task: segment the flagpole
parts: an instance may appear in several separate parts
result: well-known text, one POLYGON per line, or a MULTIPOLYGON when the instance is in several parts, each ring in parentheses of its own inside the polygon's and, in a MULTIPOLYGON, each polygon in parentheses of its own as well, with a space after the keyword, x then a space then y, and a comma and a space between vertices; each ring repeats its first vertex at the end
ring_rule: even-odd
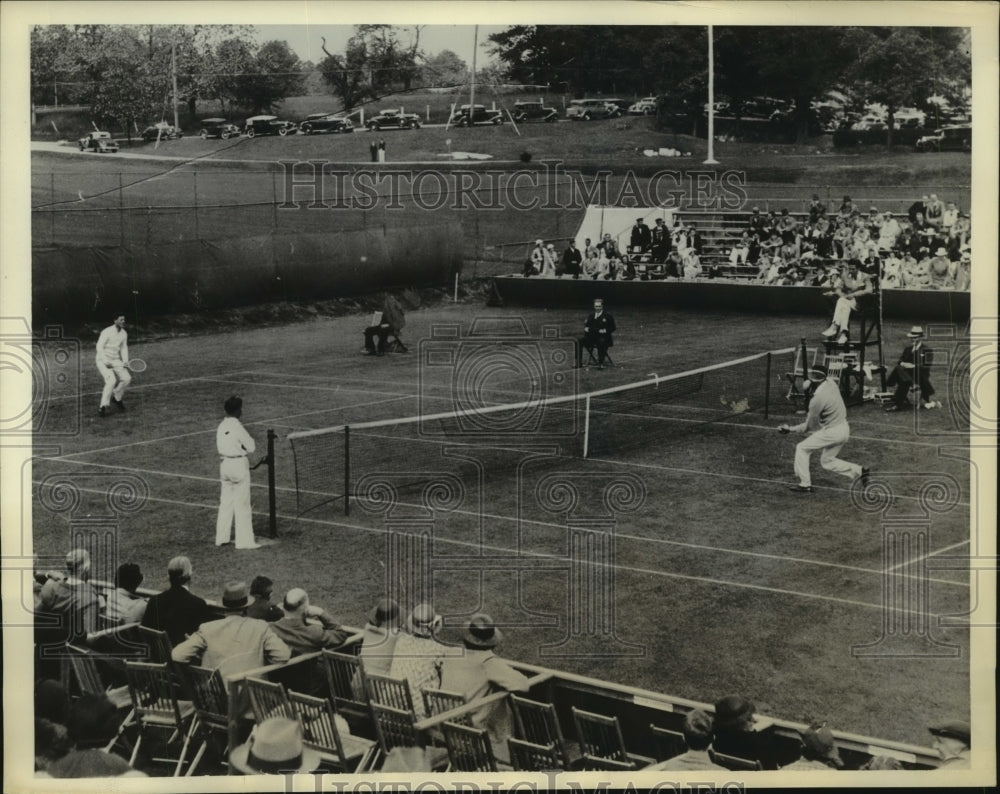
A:
POLYGON ((707 130, 708 142, 707 159, 702 162, 705 164, 719 164, 714 155, 714 57, 713 26, 709 24, 708 29, 708 126, 707 130))

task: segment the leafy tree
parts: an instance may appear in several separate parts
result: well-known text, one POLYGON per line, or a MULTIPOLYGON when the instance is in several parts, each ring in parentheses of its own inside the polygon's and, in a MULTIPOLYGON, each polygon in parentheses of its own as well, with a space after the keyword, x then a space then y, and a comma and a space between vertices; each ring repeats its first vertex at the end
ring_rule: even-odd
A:
POLYGON ((301 65, 298 58, 285 41, 269 41, 262 45, 256 54, 253 66, 255 74, 250 84, 250 96, 254 110, 259 111, 265 109, 269 110, 284 97, 297 95, 302 91, 303 80, 300 70, 301 65))
POLYGON ((460 85, 468 82, 470 75, 466 62, 451 50, 446 49, 433 56, 426 58, 420 70, 420 78, 423 85, 431 87, 460 85))
POLYGON ((349 110, 365 101, 400 91, 409 91, 420 74, 419 60, 424 58, 419 46, 421 26, 414 26, 410 42, 402 42, 401 29, 388 25, 374 25, 356 25, 354 35, 349 39, 343 55, 330 53, 323 38, 323 50, 326 56, 319 68, 332 91, 341 98, 345 108, 349 110))

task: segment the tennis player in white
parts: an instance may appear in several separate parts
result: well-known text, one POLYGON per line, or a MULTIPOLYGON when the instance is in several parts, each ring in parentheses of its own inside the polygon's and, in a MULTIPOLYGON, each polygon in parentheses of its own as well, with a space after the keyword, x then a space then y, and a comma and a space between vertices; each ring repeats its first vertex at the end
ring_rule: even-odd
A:
POLYGON ((235 548, 240 549, 256 549, 265 546, 255 540, 252 523, 249 454, 255 452, 255 442, 240 422, 243 400, 234 394, 224 402, 226 416, 218 426, 216 440, 220 463, 221 490, 216 533, 216 545, 221 546, 230 543, 232 530, 235 523, 235 548))
POLYGON ((106 416, 108 409, 113 402, 116 408, 122 412, 126 410, 122 399, 125 391, 131 381, 131 376, 126 366, 129 360, 127 339, 128 335, 125 329, 125 315, 117 315, 113 324, 102 331, 97 342, 96 351, 96 364, 105 384, 102 393, 99 410, 99 416, 106 416))
POLYGON ((793 426, 782 424, 778 429, 783 435, 792 432, 809 432, 808 436, 796 445, 794 470, 799 479, 799 485, 790 486, 791 490, 798 492, 813 492, 810 471, 810 459, 813 452, 821 450, 821 464, 823 468, 853 480, 861 478, 863 485, 869 476, 870 469, 839 459, 837 455, 850 436, 846 407, 836 381, 828 377, 827 368, 822 365, 813 365, 809 371, 809 379, 817 385, 810 401, 806 422, 793 426))

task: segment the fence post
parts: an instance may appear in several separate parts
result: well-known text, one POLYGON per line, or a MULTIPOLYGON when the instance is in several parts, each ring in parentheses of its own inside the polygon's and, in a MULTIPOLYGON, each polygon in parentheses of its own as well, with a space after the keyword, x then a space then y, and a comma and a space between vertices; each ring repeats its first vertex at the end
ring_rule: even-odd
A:
POLYGON ((123 249, 125 246, 125 225, 123 201, 123 176, 121 172, 119 172, 118 177, 119 184, 118 188, 119 204, 120 232, 120 245, 123 249))
POLYGON ((269 428, 267 432, 267 452, 269 508, 269 535, 272 539, 277 537, 276 504, 275 463, 275 457, 274 444, 276 436, 274 430, 269 428))
POLYGON ((50 205, 51 227, 52 244, 55 244, 55 237, 56 233, 55 229, 56 217, 56 212, 51 208, 54 207, 55 197, 55 175, 53 171, 50 175, 50 205))
POLYGON ((277 206, 278 208, 276 181, 277 173, 272 170, 272 230, 277 231, 278 224, 277 223, 277 206))
POLYGON ((197 171, 193 172, 193 193, 194 215, 195 240, 200 239, 199 216, 198 201, 197 171))

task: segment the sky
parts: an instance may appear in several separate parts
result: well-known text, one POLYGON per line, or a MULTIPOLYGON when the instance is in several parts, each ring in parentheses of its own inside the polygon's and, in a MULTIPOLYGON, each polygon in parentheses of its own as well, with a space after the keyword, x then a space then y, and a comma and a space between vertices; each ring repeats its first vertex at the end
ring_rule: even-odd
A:
MULTIPOLYGON (((325 57, 321 48, 321 37, 326 37, 326 48, 333 54, 342 54, 354 29, 352 25, 256 25, 261 42, 272 40, 284 40, 301 59, 318 64, 325 57)), ((474 25, 429 25, 422 28, 420 34, 420 47, 430 57, 445 49, 453 50, 471 69, 474 37, 474 25)), ((508 26, 496 25, 479 25, 477 68, 481 68, 493 60, 488 56, 485 45, 490 34, 503 30, 508 26)), ((401 28, 401 40, 408 41, 413 28, 401 28)))

